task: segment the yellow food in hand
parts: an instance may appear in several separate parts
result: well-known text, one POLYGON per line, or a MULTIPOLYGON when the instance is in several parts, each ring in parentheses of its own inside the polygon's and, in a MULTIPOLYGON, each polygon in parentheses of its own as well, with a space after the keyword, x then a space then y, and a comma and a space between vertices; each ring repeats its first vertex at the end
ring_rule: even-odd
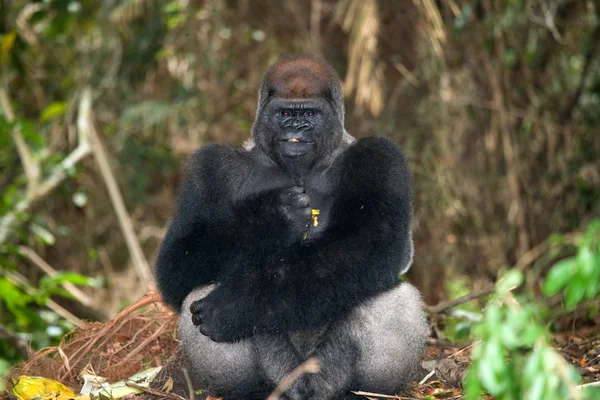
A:
POLYGON ((320 210, 318 209, 312 209, 311 212, 311 218, 313 219, 313 223, 314 227, 317 227, 318 225, 318 215, 320 214, 320 210))

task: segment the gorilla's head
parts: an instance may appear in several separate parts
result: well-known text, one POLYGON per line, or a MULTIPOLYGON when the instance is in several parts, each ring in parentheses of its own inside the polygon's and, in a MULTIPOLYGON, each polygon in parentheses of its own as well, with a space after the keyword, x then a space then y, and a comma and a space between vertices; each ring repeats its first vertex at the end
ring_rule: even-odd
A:
POLYGON ((344 110, 342 84, 335 70, 323 60, 312 56, 293 56, 279 60, 269 68, 264 78, 259 91, 256 119, 253 129, 253 139, 257 147, 283 168, 299 172, 312 167, 321 160, 325 161, 335 155, 337 149, 341 149, 343 143, 351 142, 352 138, 344 130, 344 110))

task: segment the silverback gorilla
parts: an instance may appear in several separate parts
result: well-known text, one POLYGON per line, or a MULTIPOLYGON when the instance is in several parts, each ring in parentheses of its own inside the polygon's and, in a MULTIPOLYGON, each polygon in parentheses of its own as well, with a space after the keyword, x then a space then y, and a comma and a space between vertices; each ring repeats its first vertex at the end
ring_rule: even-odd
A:
POLYGON ((269 68, 260 88, 252 138, 244 147, 211 143, 191 156, 172 220, 157 259, 157 281, 165 302, 179 311, 179 332, 185 361, 195 386, 224 399, 264 399, 287 374, 312 355, 320 362, 320 373, 303 375, 284 393, 284 399, 349 399, 356 390, 392 394, 410 382, 420 362, 428 331, 420 296, 415 288, 398 277, 411 266, 413 251, 411 229, 412 207, 411 179, 407 162, 398 147, 389 139, 372 137, 356 140, 345 131, 342 85, 335 71, 326 62, 311 56, 298 56, 281 59, 269 68))

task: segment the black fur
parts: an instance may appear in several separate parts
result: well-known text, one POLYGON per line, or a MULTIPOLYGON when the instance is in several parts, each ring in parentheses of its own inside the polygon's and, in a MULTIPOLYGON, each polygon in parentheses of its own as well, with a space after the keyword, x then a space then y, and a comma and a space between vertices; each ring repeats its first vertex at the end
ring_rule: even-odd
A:
POLYGON ((205 146, 191 157, 174 216, 161 247, 157 261, 157 280, 165 302, 183 314, 190 313, 201 333, 218 342, 233 342, 260 335, 316 329, 340 320, 365 301, 398 285, 400 272, 406 270, 412 261, 411 217, 412 213, 410 173, 404 155, 393 142, 384 138, 367 138, 356 141, 343 129, 343 103, 340 80, 330 67, 314 57, 284 59, 268 71, 259 94, 259 105, 251 144, 245 147, 216 144, 205 146), (180 310, 183 301, 192 290, 210 284, 217 285, 204 299, 194 301, 188 310, 180 310), (318 226, 313 225, 311 209, 319 209, 318 226), (298 138, 300 143, 289 143, 289 138, 298 138))

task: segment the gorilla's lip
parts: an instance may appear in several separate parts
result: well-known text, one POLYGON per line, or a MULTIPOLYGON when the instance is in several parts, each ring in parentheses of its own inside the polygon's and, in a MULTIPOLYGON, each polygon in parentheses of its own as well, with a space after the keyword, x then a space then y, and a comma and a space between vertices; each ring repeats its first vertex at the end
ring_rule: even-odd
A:
POLYGON ((293 138, 283 139, 279 140, 280 143, 303 144, 313 144, 314 142, 315 141, 305 140, 300 138, 292 137, 293 138))
POLYGON ((280 140, 279 144, 281 148, 282 155, 286 157, 299 157, 311 152, 313 147, 315 143, 314 141, 307 141, 301 140, 295 141, 291 141, 287 140, 280 140))

